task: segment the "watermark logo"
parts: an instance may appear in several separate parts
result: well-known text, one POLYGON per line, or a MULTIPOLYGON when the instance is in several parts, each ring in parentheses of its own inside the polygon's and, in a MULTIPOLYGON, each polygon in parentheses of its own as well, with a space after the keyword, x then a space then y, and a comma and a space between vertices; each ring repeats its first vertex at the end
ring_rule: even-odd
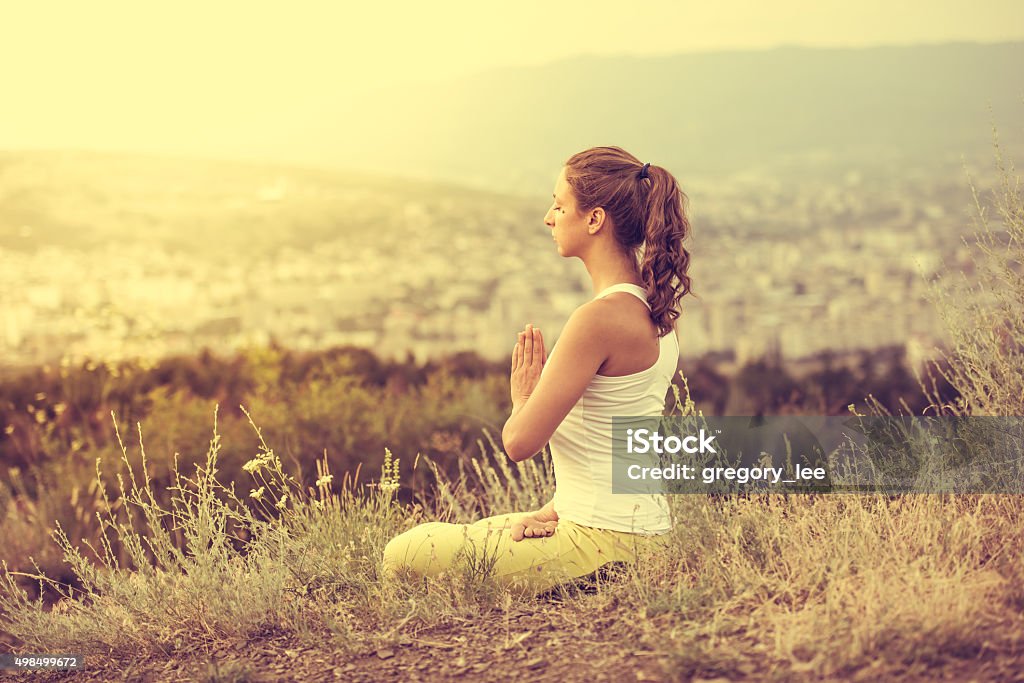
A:
POLYGON ((627 450, 631 453, 646 454, 652 452, 659 454, 668 453, 718 453, 711 444, 717 435, 706 435, 705 430, 701 429, 698 435, 693 435, 680 438, 674 435, 662 436, 659 432, 644 428, 635 430, 629 427, 626 431, 627 437, 627 450))
POLYGON ((840 492, 899 493, 905 492, 1024 493, 1024 418, 987 416, 959 417, 878 417, 816 416, 714 417, 647 416, 612 418, 612 493, 811 492, 840 492))

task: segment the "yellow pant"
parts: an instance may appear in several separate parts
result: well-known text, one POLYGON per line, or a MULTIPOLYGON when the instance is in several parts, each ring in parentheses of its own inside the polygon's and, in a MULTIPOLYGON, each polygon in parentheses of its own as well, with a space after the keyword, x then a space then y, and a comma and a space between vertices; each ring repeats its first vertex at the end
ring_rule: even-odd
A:
POLYGON ((589 575, 606 563, 615 562, 635 563, 639 546, 651 543, 664 544, 667 536, 649 536, 583 526, 567 520, 560 520, 552 536, 512 541, 510 528, 512 521, 526 513, 513 513, 485 518, 471 524, 436 522, 423 523, 393 538, 384 549, 384 574, 391 579, 399 568, 408 568, 418 575, 435 576, 463 561, 462 569, 475 567, 478 572, 485 572, 504 585, 533 595, 575 578, 589 575))

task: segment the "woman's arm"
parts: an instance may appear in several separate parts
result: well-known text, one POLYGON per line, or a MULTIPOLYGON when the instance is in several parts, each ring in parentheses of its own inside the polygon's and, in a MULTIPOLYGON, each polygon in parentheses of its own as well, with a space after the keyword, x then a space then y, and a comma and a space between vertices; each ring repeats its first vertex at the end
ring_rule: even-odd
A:
POLYGON ((608 317, 599 300, 582 305, 571 315, 558 341, 559 352, 548 359, 542 377, 539 368, 544 364, 541 360, 543 353, 533 353, 532 339, 527 339, 528 351, 518 353, 518 360, 514 359, 512 376, 513 410, 502 431, 502 437, 506 453, 515 462, 523 461, 538 453, 579 399, 607 356, 608 332, 608 317))

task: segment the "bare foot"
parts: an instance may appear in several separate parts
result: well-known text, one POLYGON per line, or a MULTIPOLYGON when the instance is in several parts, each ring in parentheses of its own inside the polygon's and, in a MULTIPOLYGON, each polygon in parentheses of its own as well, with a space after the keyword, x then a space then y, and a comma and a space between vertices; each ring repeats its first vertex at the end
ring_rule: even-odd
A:
POLYGON ((511 532, 513 541, 520 541, 524 539, 535 538, 549 537, 553 535, 557 527, 558 521, 541 521, 530 515, 524 515, 512 523, 511 532))

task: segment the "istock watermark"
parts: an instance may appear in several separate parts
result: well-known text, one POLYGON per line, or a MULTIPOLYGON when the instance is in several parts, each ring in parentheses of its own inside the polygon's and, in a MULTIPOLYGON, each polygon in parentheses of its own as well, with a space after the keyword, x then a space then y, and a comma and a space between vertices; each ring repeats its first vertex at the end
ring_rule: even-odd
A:
POLYGON ((841 417, 827 416, 727 417, 613 417, 612 432, 612 493, 689 493, 767 491, 788 492, 978 493, 983 492, 1024 493, 1024 418, 987 416, 965 417, 841 417))
POLYGON ((659 454, 667 452, 672 453, 684 452, 689 453, 716 453, 712 445, 715 435, 706 436, 704 430, 700 430, 699 436, 695 435, 681 438, 675 435, 663 436, 658 432, 647 429, 641 429, 635 430, 629 427, 626 431, 627 435, 627 448, 628 452, 643 453, 654 452, 659 454))

